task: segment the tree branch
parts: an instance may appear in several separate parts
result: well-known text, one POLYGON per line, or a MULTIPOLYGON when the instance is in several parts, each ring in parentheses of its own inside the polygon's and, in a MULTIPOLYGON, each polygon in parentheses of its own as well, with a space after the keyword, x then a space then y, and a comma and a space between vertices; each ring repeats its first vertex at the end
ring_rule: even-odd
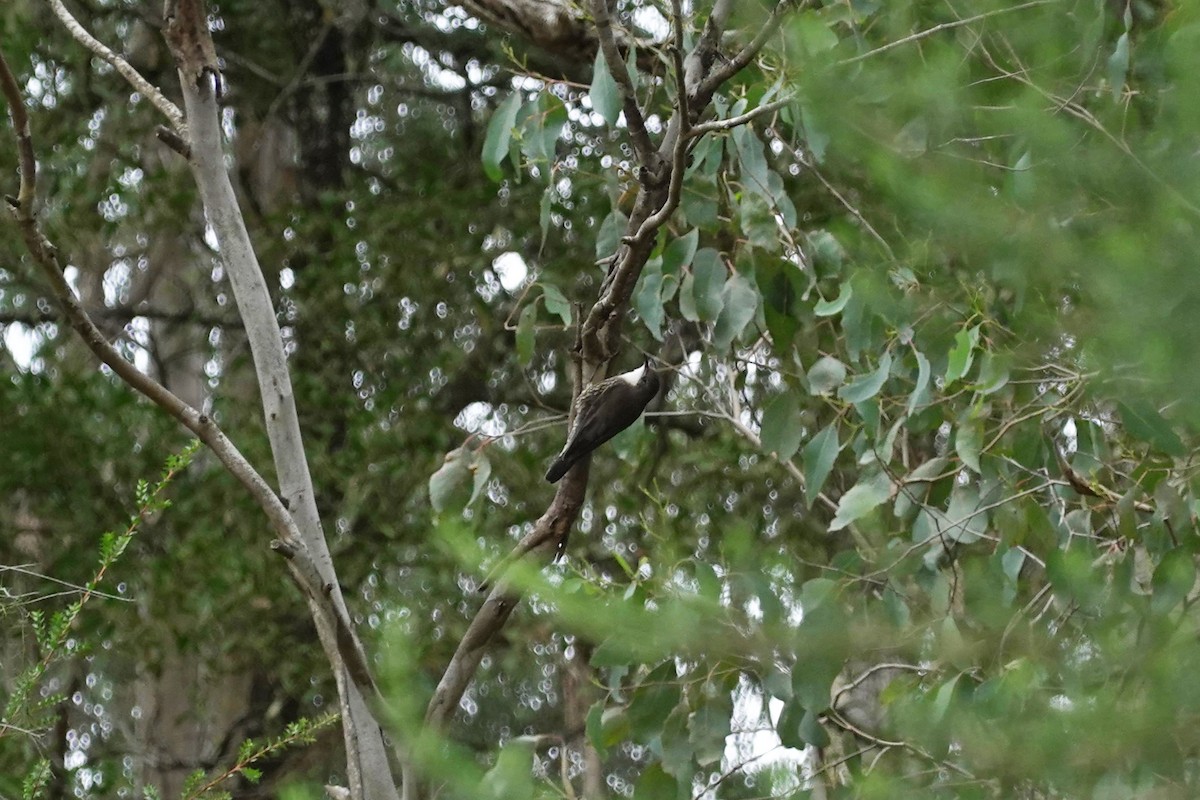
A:
POLYGON ((784 16, 793 6, 802 5, 806 0, 781 0, 772 11, 766 23, 746 46, 734 56, 711 72, 701 83, 701 93, 709 96, 723 83, 747 66, 757 55, 765 44, 778 29, 782 22, 784 16))
POLYGON ((115 68, 135 90, 144 95, 170 122, 175 133, 186 140, 187 127, 181 110, 148 81, 131 65, 101 42, 94 38, 69 12, 61 0, 49 0, 51 8, 74 39, 80 43, 97 56, 115 68))
POLYGON ((614 38, 607 0, 592 0, 591 4, 595 21, 599 44, 609 71, 621 92, 623 108, 634 149, 643 168, 656 179, 659 167, 659 157, 649 137, 642 112, 637 102, 636 93, 632 78, 624 61, 614 38))
MULTIPOLYGON (((180 324, 190 324, 205 327, 241 328, 243 322, 239 319, 183 310, 177 311, 158 308, 138 308, 130 306, 122 306, 110 307, 106 306, 88 311, 90 317, 127 323, 137 318, 180 324)), ((11 324, 21 324, 32 327, 37 325, 64 321, 65 313, 51 309, 34 309, 27 311, 8 311, 0 312, 0 325, 11 324)))
POLYGON ((338 684, 350 787, 353 797, 397 799, 380 727, 367 704, 379 702, 369 666, 350 619, 321 526, 301 434, 282 338, 269 293, 225 166, 217 97, 221 82, 202 0, 179 0, 168 9, 166 35, 179 67, 185 109, 192 135, 190 166, 244 324, 262 396, 266 426, 282 497, 303 542, 303 553, 320 580, 306 592, 317 630, 338 684))

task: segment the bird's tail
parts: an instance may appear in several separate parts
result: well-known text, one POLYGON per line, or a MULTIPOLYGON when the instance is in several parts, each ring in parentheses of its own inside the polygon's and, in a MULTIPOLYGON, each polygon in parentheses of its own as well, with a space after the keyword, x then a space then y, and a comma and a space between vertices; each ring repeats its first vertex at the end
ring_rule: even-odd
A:
POLYGON ((571 467, 577 459, 569 458, 564 453, 559 455, 551 465, 544 478, 550 483, 555 483, 561 479, 571 467))

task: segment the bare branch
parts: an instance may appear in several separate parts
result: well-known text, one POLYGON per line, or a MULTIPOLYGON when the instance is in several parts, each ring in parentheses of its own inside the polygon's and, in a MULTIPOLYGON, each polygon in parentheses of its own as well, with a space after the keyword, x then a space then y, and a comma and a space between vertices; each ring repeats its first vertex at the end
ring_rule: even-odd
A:
POLYGON ((795 96, 788 96, 762 105, 736 116, 720 120, 714 120, 696 125, 690 128, 687 135, 692 138, 711 132, 728 130, 748 123, 761 116, 777 111, 795 101, 795 96))
POLYGON ((838 65, 847 65, 857 63, 906 44, 924 39, 943 31, 967 25, 995 16, 1023 10, 1033 7, 1049 4, 1053 0, 1034 0, 1022 4, 1010 7, 998 9, 950 22, 939 24, 889 43, 862 54, 839 61, 838 65))
POLYGON ((131 65, 94 37, 71 15, 61 0, 49 0, 51 8, 71 35, 94 54, 115 68, 134 89, 146 97, 170 122, 174 132, 185 140, 187 135, 187 127, 182 111, 147 80, 131 65))
POLYGON ((319 637, 338 683, 349 781, 353 797, 398 799, 380 729, 368 704, 381 705, 365 654, 354 632, 320 522, 281 335, 271 299, 226 168, 217 98, 220 85, 214 49, 202 0, 176 0, 167 17, 166 37, 179 67, 185 109, 192 134, 190 166, 244 325, 261 391, 266 426, 282 497, 303 542, 303 559, 289 557, 289 563, 308 561, 319 578, 306 592, 319 637))
POLYGON ((496 633, 501 630, 520 599, 519 591, 504 581, 503 571, 515 561, 528 556, 535 562, 549 562, 564 546, 585 499, 589 470, 584 462, 570 470, 560 484, 550 506, 533 528, 504 560, 493 588, 470 624, 445 670, 427 709, 425 720, 434 728, 443 729, 448 722, 476 671, 488 644, 496 633))

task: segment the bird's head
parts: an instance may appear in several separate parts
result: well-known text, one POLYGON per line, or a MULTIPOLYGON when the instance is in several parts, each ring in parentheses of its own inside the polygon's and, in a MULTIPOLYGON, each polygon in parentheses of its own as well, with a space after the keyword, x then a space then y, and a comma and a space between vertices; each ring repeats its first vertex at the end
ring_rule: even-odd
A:
POLYGON ((651 357, 647 356, 641 366, 616 377, 633 386, 637 386, 644 387, 651 384, 657 384, 658 380, 658 374, 654 371, 651 357))

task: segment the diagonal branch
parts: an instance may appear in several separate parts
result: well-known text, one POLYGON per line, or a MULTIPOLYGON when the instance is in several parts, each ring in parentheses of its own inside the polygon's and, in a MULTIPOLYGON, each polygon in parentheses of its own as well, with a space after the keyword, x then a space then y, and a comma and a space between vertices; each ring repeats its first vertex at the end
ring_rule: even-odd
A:
MULTIPOLYGON (((323 537, 313 538, 304 498, 287 492, 280 497, 212 420, 135 367, 111 345, 80 304, 64 274, 64 264, 56 247, 41 233, 34 210, 36 191, 36 161, 23 98, 6 60, 0 52, 0 88, 8 103, 21 159, 20 189, 17 198, 7 199, 29 253, 43 273, 68 320, 88 348, 124 382, 163 409, 209 447, 228 470, 239 480, 269 519, 278 538, 271 546, 286 557, 290 574, 307 599, 316 628, 334 672, 342 701, 348 768, 354 796, 387 800, 397 797, 380 730, 370 707, 382 707, 366 656, 357 639, 337 583, 323 537)), ((220 166, 226 185, 212 80, 204 87, 193 81, 184 81, 185 98, 197 101, 192 116, 197 159, 220 166)), ((230 277, 239 266, 229 262, 238 245, 222 238, 231 214, 238 216, 235 204, 225 207, 220 221, 207 209, 218 238, 230 277)), ((208 35, 206 18, 200 3, 188 3, 190 13, 182 18, 191 35, 208 35)), ((242 307, 248 338, 262 334, 242 307)), ((263 385, 265 399, 272 391, 284 391, 276 375, 272 383, 263 385)), ((211 201, 214 187, 201 185, 201 194, 211 201)), ((278 427, 278 414, 268 419, 268 431, 278 427)), ((276 321, 269 301, 265 310, 272 324, 276 321)), ((281 482, 291 473, 278 468, 281 482)), ((193 162, 200 184, 202 167, 193 162)), ((290 384, 285 391, 290 401, 290 384)))
POLYGON ((145 96, 170 122, 175 133, 186 139, 187 128, 182 111, 147 80, 130 64, 93 36, 72 16, 61 0, 49 0, 49 4, 64 26, 72 36, 94 54, 112 66, 123 76, 134 89, 145 96))
POLYGON ((772 11, 767 21, 749 43, 730 59, 714 69, 702 82, 700 91, 702 95, 709 96, 723 83, 749 65, 762 49, 766 42, 773 36, 780 26, 785 15, 795 6, 803 4, 805 0, 781 0, 772 11))

